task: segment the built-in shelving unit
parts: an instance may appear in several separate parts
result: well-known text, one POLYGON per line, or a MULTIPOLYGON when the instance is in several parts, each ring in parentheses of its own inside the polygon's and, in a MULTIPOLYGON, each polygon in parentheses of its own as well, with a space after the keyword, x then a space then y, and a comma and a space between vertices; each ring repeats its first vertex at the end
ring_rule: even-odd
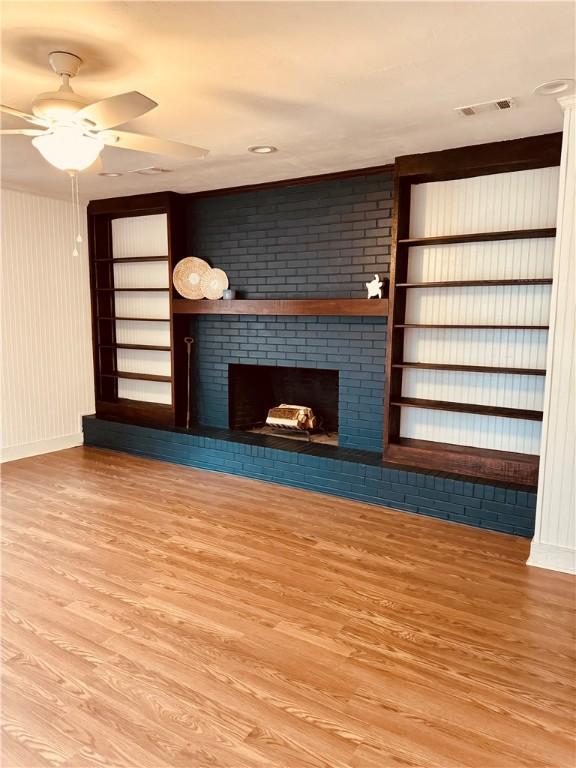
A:
POLYGON ((534 428, 526 426, 542 421, 542 411, 535 408, 545 372, 545 337, 548 329, 545 292, 551 284, 555 202, 554 169, 559 163, 558 141, 539 138, 495 144, 492 158, 473 147, 398 159, 396 169, 395 206, 391 271, 384 460, 424 468, 464 471, 473 476, 536 485, 538 459, 534 428), (526 448, 511 450, 496 450, 508 442, 526 448))
POLYGON ((93 201, 88 208, 93 304, 93 328, 97 415, 136 419, 140 422, 164 425, 174 425, 175 399, 171 273, 172 264, 183 257, 182 245, 179 196, 170 193, 93 201))
POLYGON ((196 316, 388 317, 384 425, 384 462, 530 486, 537 484, 537 453, 548 324, 547 301, 552 281, 554 182, 552 171, 560 162, 560 138, 557 134, 397 159, 389 297, 383 299, 317 298, 191 300, 180 297, 172 286, 171 273, 177 262, 188 254, 184 242, 196 242, 194 233, 185 227, 182 198, 172 192, 96 201, 89 205, 89 217, 97 415, 140 423, 181 427, 186 423, 188 359, 185 340, 204 324, 196 316), (437 196, 435 184, 447 184, 445 197, 437 196), (441 208, 426 207, 435 194, 441 208), (507 188, 499 183, 499 176, 509 181, 507 188))

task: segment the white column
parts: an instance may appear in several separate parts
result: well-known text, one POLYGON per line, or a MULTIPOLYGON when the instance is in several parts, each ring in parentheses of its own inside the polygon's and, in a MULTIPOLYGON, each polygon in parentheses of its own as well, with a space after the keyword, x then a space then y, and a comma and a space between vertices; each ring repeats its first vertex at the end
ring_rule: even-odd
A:
POLYGON ((576 363, 576 273, 575 263, 576 173, 576 95, 558 99, 564 111, 564 120, 556 237, 547 363, 547 370, 535 530, 528 565, 576 574, 576 398, 575 393, 576 363))

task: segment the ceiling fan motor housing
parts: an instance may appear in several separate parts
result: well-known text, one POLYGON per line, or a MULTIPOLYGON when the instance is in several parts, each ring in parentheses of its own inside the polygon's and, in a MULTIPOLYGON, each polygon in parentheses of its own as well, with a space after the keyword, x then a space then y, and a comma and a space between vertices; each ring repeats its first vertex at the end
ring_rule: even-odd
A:
POLYGON ((89 103, 87 100, 75 93, 70 88, 63 85, 58 91, 39 94, 32 103, 32 111, 35 116, 53 120, 65 120, 77 112, 89 103))
POLYGON ((65 120, 77 112, 90 102, 74 92, 69 84, 69 79, 77 75, 83 61, 77 56, 68 52, 54 51, 49 56, 49 61, 52 68, 62 79, 61 87, 56 91, 39 94, 32 103, 32 110, 34 115, 52 120, 65 120))
POLYGON ((67 52, 59 51, 55 51, 49 54, 49 63, 53 70, 59 75, 66 75, 69 77, 74 77, 77 75, 82 64, 82 59, 74 54, 67 52))

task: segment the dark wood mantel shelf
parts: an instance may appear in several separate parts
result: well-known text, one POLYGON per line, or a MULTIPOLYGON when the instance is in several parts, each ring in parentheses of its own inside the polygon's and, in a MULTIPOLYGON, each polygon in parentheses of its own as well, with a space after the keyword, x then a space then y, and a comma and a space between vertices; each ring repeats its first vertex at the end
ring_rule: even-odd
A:
POLYGON ((173 300, 173 311, 178 314, 267 315, 334 316, 369 316, 386 317, 388 313, 388 299, 374 299, 320 298, 318 299, 257 299, 251 300, 241 299, 212 301, 203 299, 199 300, 177 299, 173 300))

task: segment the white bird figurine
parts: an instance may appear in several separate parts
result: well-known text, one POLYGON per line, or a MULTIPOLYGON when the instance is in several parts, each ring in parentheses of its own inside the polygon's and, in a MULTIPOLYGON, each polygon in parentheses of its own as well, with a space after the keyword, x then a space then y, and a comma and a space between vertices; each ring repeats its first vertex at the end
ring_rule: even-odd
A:
POLYGON ((375 297, 382 298, 382 289, 383 283, 380 279, 379 274, 375 274, 373 280, 369 282, 365 283, 368 293, 368 299, 375 297))

